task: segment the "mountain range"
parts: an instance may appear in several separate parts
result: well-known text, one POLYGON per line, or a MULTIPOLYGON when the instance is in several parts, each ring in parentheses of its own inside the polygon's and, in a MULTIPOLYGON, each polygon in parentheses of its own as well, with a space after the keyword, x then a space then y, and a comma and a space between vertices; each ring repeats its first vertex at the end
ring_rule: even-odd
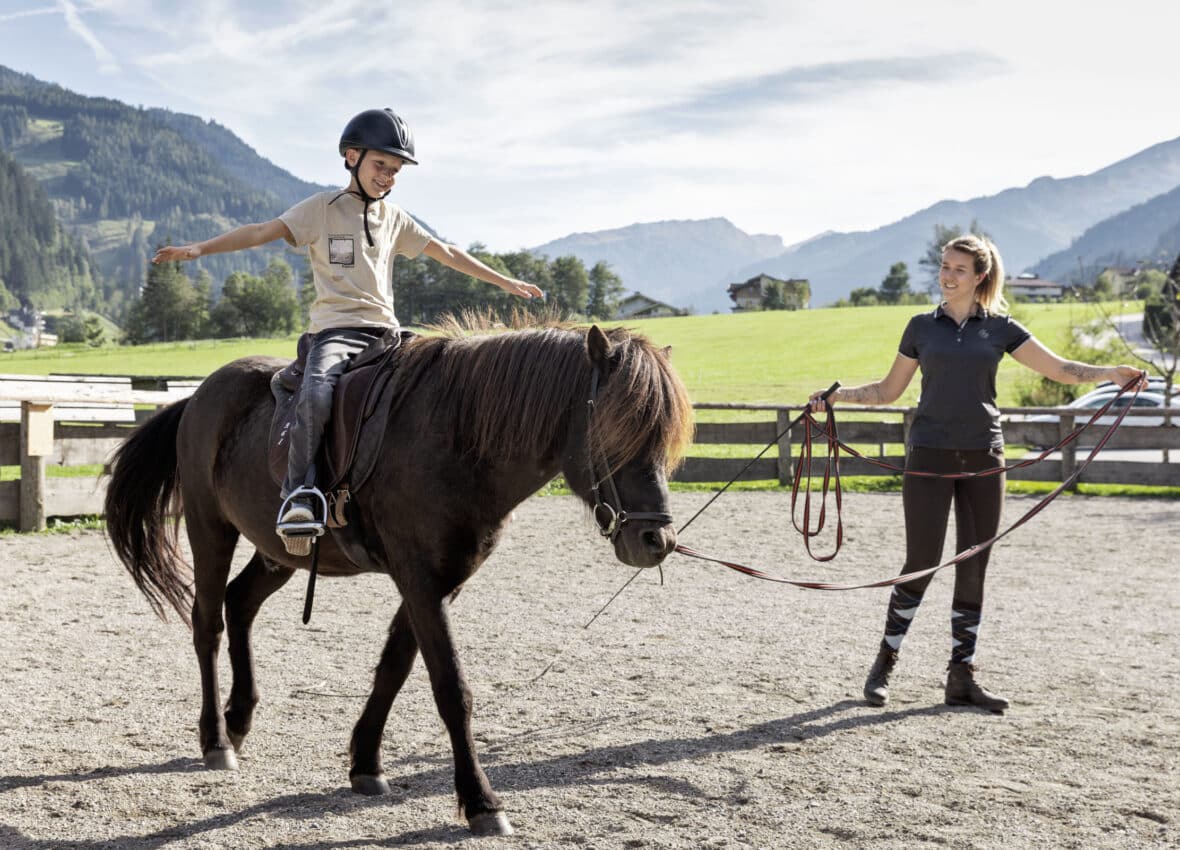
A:
POLYGON ((604 259, 622 271, 627 286, 678 306, 691 306, 698 312, 726 311, 732 307, 725 287, 763 273, 782 278, 805 278, 810 280, 814 307, 832 303, 859 287, 877 288, 893 263, 906 261, 914 289, 924 288, 918 261, 925 255, 937 225, 968 230, 974 221, 999 244, 1009 275, 1031 270, 1047 278, 1070 281, 1081 273, 1090 280, 1103 265, 1133 265, 1146 259, 1169 263, 1180 250, 1180 137, 1152 147, 1088 175, 1057 179, 1043 176, 1022 187, 964 201, 944 200, 873 231, 826 233, 768 255, 776 237, 748 236, 724 218, 685 222, 667 221, 565 237, 538 247, 536 251, 572 253, 586 261, 604 259))
MULTIPOLYGON (((135 108, 108 98, 86 97, 0 65, 0 145, 45 191, 59 220, 82 244, 83 252, 98 270, 104 290, 94 305, 120 317, 143 283, 149 258, 157 245, 208 238, 240 224, 273 218, 298 199, 324 188, 294 177, 263 158, 226 128, 191 116, 155 109, 135 108)), ((298 268, 303 256, 271 244, 256 251, 204 257, 194 263, 194 272, 209 272, 214 290, 233 271, 259 272, 273 257, 282 257, 298 268)))
POLYGON ((723 217, 700 220, 662 221, 588 233, 576 233, 530 249, 535 253, 552 257, 570 255, 578 256, 589 266, 600 260, 608 262, 628 288, 696 312, 710 312, 718 308, 717 284, 735 269, 756 261, 769 260, 782 254, 787 248, 779 236, 747 234, 723 217))
MULTIPOLYGON (((895 262, 906 261, 915 290, 924 287, 918 260, 925 255, 936 226, 968 228, 973 222, 998 241, 1010 275, 1029 270, 1057 280, 1091 276, 1104 265, 1130 265, 1146 260, 1169 263, 1180 249, 1180 137, 1154 146, 1090 174, 1065 178, 1040 177, 1025 186, 966 200, 944 200, 869 232, 826 232, 789 247, 776 235, 745 233, 725 218, 641 223, 590 233, 576 233, 529 249, 551 257, 575 255, 589 266, 601 260, 610 263, 628 289, 701 313, 730 310, 727 285, 761 274, 810 280, 813 306, 829 305, 859 287, 877 287, 895 262)), ((129 106, 110 99, 86 97, 0 65, 0 147, 43 186, 64 226, 82 240, 104 277, 109 301, 115 302, 113 287, 125 298, 137 291, 150 251, 165 240, 205 238, 240 223, 275 216, 301 198, 326 188, 297 178, 262 157, 225 127, 190 115, 129 106)), ((300 261, 277 245, 267 250, 199 259, 217 284, 232 270, 258 270, 272 255, 300 261)))

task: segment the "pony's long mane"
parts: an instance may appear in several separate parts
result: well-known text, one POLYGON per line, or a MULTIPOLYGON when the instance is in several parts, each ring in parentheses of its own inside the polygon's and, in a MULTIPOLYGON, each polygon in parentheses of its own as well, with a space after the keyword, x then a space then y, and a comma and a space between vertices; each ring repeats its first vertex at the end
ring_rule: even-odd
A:
MULTIPOLYGON (((567 431, 575 408, 587 404, 593 368, 586 352, 586 328, 553 326, 481 335, 461 335, 456 328, 444 336, 420 337, 405 346, 399 359, 397 380, 403 392, 429 392, 435 401, 433 426, 451 429, 458 449, 489 458, 540 456, 552 451, 567 431)), ((614 368, 601 387, 590 426, 589 444, 616 468, 637 459, 664 466, 669 471, 679 463, 692 437, 692 407, 687 392, 662 351, 643 336, 618 328, 605 332, 615 348, 614 368)))

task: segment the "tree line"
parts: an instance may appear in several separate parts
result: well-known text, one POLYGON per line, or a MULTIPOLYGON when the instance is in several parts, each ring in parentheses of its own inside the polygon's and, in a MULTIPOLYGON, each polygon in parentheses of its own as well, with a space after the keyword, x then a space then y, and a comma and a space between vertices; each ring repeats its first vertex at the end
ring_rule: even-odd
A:
POLYGON ((10 156, 0 149, 0 311, 34 304, 40 308, 72 307, 81 308, 98 306, 100 298, 88 253, 83 245, 62 228, 47 195, 39 182, 28 176, 10 156))
MULTIPOLYGON (((291 265, 281 258, 272 258, 262 273, 234 272, 227 277, 218 291, 210 274, 203 269, 191 278, 179 262, 149 266, 141 295, 131 304, 125 328, 126 342, 134 344, 204 338, 285 336, 306 327, 315 292, 310 269, 300 274, 298 288, 291 265)), ((477 243, 468 251, 503 274, 532 282, 546 292, 546 300, 525 302, 499 289, 431 261, 423 255, 411 260, 399 256, 394 265, 392 292, 399 321, 408 325, 429 324, 446 314, 472 310, 507 317, 516 310, 555 313, 573 319, 608 319, 613 317, 624 292, 623 282, 605 261, 588 268, 575 255, 550 259, 523 251, 495 255, 477 243)))

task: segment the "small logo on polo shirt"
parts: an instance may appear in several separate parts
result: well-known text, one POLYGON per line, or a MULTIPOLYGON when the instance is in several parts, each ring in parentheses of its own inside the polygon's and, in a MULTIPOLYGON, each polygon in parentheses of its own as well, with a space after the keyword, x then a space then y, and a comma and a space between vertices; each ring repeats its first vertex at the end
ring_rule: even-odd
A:
POLYGON ((978 332, 978 336, 981 338, 986 339, 990 336, 990 332, 985 328, 981 328, 978 332))

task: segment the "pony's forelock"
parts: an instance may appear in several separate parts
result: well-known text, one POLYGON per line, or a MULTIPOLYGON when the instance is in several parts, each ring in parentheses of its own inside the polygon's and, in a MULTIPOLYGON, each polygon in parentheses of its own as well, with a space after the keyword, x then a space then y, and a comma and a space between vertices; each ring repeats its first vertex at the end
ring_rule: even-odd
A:
POLYGON ((590 431, 591 446, 616 467, 637 459, 662 467, 669 473, 679 465, 692 439, 694 428, 691 402, 686 389, 672 367, 665 350, 658 347, 645 337, 622 328, 615 328, 607 334, 615 349, 613 371, 597 403, 590 431))

